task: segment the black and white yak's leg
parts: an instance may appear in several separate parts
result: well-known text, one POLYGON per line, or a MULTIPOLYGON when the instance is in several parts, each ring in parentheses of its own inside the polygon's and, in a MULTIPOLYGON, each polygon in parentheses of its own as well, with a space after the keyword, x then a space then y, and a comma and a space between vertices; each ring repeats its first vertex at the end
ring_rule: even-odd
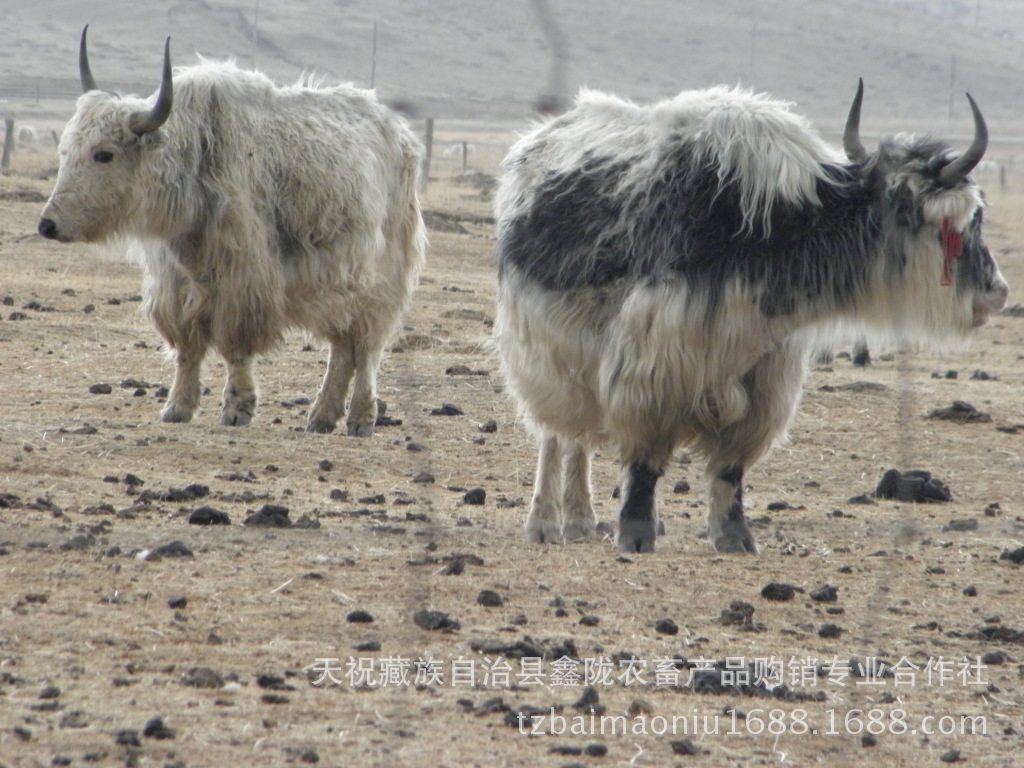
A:
POLYGON ((623 464, 620 492, 622 503, 619 516, 619 530, 617 538, 618 550, 625 553, 648 553, 654 551, 658 528, 658 517, 655 492, 657 482, 663 473, 659 466, 645 459, 639 459, 623 464))
POLYGON ((319 391, 310 410, 305 431, 316 433, 329 433, 333 431, 337 423, 344 413, 346 396, 356 367, 355 347, 351 335, 345 334, 331 339, 327 370, 319 391))
POLYGON ((748 553, 757 554, 759 550, 746 522, 743 506, 743 497, 742 493, 744 469, 742 464, 717 463, 708 467, 708 538, 718 552, 748 553))
POLYGON ((866 367, 870 366, 872 362, 868 345, 866 338, 861 337, 854 345, 852 353, 852 361, 855 366, 860 367, 866 367))
POLYGON ((556 543, 562 541, 562 515, 561 504, 563 489, 563 452, 559 437, 546 432, 539 440, 538 462, 536 472, 532 502, 526 523, 527 540, 534 543, 556 543))
POLYGON ((785 433, 799 404, 808 358, 805 348, 795 343, 786 343, 763 355, 741 381, 747 400, 747 407, 743 417, 719 431, 713 441, 706 472, 708 486, 708 538, 718 552, 758 553, 758 548, 745 518, 743 506, 743 473, 760 460, 785 433))
POLYGON ((564 448, 564 461, 562 509, 562 536, 567 541, 589 538, 595 536, 597 528, 597 519, 593 509, 590 478, 591 470, 591 451, 588 445, 579 441, 575 441, 564 448))
POLYGON ((244 426, 249 425, 255 415, 258 397, 256 385, 252 370, 252 356, 240 356, 234 359, 227 359, 227 374, 223 393, 221 423, 226 426, 244 426))

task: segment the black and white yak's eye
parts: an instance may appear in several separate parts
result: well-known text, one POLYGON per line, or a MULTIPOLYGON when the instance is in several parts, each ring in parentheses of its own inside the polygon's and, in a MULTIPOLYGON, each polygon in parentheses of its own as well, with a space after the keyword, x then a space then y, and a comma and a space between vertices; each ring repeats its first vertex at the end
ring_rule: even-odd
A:
POLYGON ((98 163, 105 164, 110 163, 114 158, 113 152, 106 150, 97 150, 93 155, 93 160, 98 163))

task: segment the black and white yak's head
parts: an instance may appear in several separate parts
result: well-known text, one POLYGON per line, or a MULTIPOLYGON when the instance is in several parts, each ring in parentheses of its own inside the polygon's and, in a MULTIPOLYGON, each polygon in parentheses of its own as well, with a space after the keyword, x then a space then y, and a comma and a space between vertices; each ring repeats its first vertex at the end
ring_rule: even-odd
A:
POLYGON ((99 90, 90 70, 86 47, 87 25, 82 32, 79 57, 80 75, 84 93, 78 100, 75 113, 64 130, 58 149, 60 163, 56 184, 37 228, 44 237, 64 241, 100 241, 125 232, 134 212, 143 201, 149 175, 153 173, 154 150, 164 141, 161 128, 171 115, 173 92, 168 38, 165 45, 162 85, 152 103, 137 97, 121 97, 116 94, 99 90))
MULTIPOLYGON (((848 117, 843 143, 854 174, 873 197, 872 228, 877 227, 885 257, 878 265, 879 279, 890 295, 882 297, 890 318, 900 336, 947 343, 952 335, 964 337, 1006 306, 1008 286, 983 240, 982 226, 985 203, 982 191, 969 175, 981 160, 989 142, 986 124, 974 100, 968 95, 976 131, 969 149, 958 155, 947 145, 934 139, 899 136, 884 140, 874 152, 867 151, 858 136, 863 87, 860 83, 848 117)), ((871 308, 866 307, 867 322, 871 323, 871 308)))

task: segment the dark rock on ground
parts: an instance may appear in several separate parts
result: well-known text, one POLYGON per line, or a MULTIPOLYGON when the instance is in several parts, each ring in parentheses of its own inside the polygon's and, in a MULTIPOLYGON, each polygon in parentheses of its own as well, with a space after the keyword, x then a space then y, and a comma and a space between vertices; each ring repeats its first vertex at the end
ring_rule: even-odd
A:
POLYGON ((977 531, 979 527, 979 523, 977 519, 971 518, 966 519, 955 519, 951 520, 943 527, 943 531, 964 532, 970 532, 977 531))
POLYGON ((657 622, 654 627, 655 631, 661 634, 673 636, 679 633, 679 627, 671 618, 665 618, 657 622))
POLYGON ((1014 550, 1003 551, 998 558, 1001 560, 1007 560, 1018 565, 1024 563, 1024 547, 1021 547, 1014 550))
POLYGON ((480 605, 486 607, 499 607, 504 604, 504 599, 497 591, 486 589, 479 592, 475 601, 480 605))
POLYGON ((810 592, 811 599, 820 602, 836 602, 838 598, 838 588, 832 585, 826 584, 819 588, 810 592))
POLYGON ((464 494, 463 501, 468 505, 483 505, 486 500, 486 491, 482 488, 475 488, 468 491, 464 494))
POLYGON ((194 554, 191 549, 180 540, 175 540, 169 543, 159 546, 149 552, 145 559, 151 561, 166 558, 193 558, 194 554))
POLYGON ((450 403, 444 403, 439 407, 431 410, 429 415, 438 416, 460 416, 465 414, 462 409, 455 405, 450 403))
POLYGON ((134 729, 124 729, 117 732, 115 736, 115 743, 119 745, 133 747, 141 747, 141 742, 138 731, 134 729))
POLYGON ((841 627, 833 623, 827 623, 820 626, 818 633, 819 637, 826 638, 836 638, 840 637, 843 631, 841 627))
POLYGON ((289 517, 289 512, 288 508, 282 506, 270 504, 266 504, 257 511, 245 519, 243 524, 248 527, 275 527, 284 528, 291 527, 292 523, 289 517))
POLYGON ((422 609, 413 614, 413 620, 416 625, 422 629, 430 631, 454 632, 461 628, 460 623, 443 612, 435 610, 422 609))
POLYGON ((761 596, 767 600, 778 601, 785 601, 792 600, 797 592, 802 592, 805 590, 790 584, 773 582, 766 585, 761 592, 761 596))
POLYGON ((928 415, 929 419, 945 420, 960 423, 987 423, 992 421, 991 416, 978 410, 972 405, 964 401, 957 400, 947 407, 932 410, 928 415))
POLYGON ((673 754, 678 755, 684 755, 691 756, 700 754, 700 749, 689 739, 682 739, 680 740, 673 740, 669 742, 669 744, 673 754))
POLYGON ((202 525, 206 526, 215 525, 230 525, 230 518, 228 514, 209 506, 203 506, 193 510, 188 519, 188 523, 192 525, 202 525))
POLYGON ((948 502, 952 500, 952 496, 947 486, 925 470, 912 470, 902 474, 897 469, 890 469, 884 474, 877 487, 875 493, 877 497, 908 502, 926 503, 933 502, 948 502))
POLYGON ((196 667, 189 670, 183 677, 182 681, 184 685, 192 687, 218 689, 224 686, 225 682, 225 678, 212 669, 205 667, 196 667))
POLYGON ((161 740, 172 739, 176 737, 176 732, 171 728, 165 725, 161 717, 157 716, 150 719, 146 724, 143 730, 143 736, 149 738, 161 740))
POLYGON ((720 620, 723 625, 732 626, 741 626, 751 624, 753 615, 755 611, 754 606, 744 601, 736 600, 731 602, 728 608, 722 610, 720 620))

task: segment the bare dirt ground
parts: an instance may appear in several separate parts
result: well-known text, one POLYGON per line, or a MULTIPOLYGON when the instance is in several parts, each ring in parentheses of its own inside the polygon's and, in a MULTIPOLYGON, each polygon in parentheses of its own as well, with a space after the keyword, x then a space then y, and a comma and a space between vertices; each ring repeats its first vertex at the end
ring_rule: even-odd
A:
MULTIPOLYGON (((757 558, 716 555, 705 543, 700 469, 682 454, 659 488, 666 533, 653 556, 621 558, 608 540, 538 548, 522 537, 535 452, 486 349, 495 286, 489 185, 511 132, 474 136, 461 127, 441 139, 473 138, 478 149, 465 176, 457 161, 436 159, 424 206, 430 213, 432 249, 414 308, 382 369, 380 393, 392 422, 369 439, 304 434, 305 409, 324 371, 325 353, 298 335, 259 363, 262 403, 251 427, 219 426, 220 360, 207 360, 204 405, 191 425, 160 424, 156 419, 173 372, 140 309, 139 269, 97 249, 48 243, 35 234, 37 216, 53 182, 57 156, 49 143, 21 150, 0 187, 0 765, 278 766, 291 764, 411 766, 932 765, 960 760, 983 766, 1021 765, 1024 728, 1024 630, 1022 566, 1003 556, 1024 546, 1024 317, 1012 311, 995 318, 967 352, 941 358, 876 350, 874 366, 856 370, 847 357, 814 369, 789 443, 748 474, 746 500, 763 552, 757 558), (928 470, 949 487, 953 502, 854 504, 891 468, 928 470), (290 529, 242 525, 267 504, 287 508, 290 529), (928 417, 963 400, 990 418, 963 423, 928 417), (203 506, 229 515, 228 526, 193 526, 188 519, 203 506), (761 595, 771 582, 795 586, 793 599, 777 602, 761 595), (769 685, 737 685, 751 668, 769 685)), ((986 235, 1012 287, 1024 286, 1024 196, 994 192, 986 235)), ((595 496, 602 520, 614 519, 616 471, 609 451, 595 461, 595 496)))

